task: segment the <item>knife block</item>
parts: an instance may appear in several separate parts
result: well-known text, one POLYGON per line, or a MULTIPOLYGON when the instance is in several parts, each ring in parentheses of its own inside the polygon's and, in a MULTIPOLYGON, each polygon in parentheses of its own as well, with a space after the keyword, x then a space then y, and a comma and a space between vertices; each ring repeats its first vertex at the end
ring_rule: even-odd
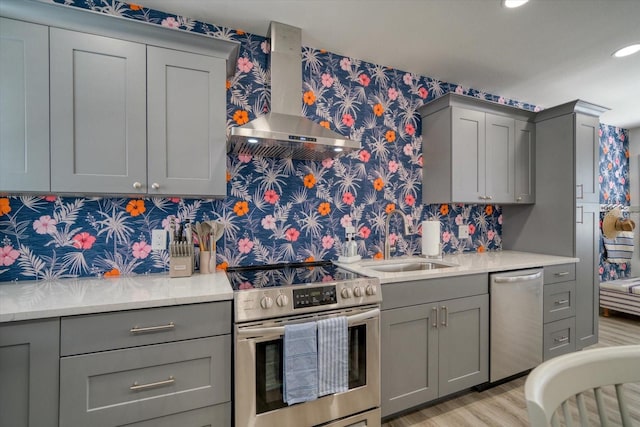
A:
POLYGON ((169 273, 170 277, 187 277, 192 275, 194 270, 194 249, 192 245, 178 248, 172 244, 170 247, 170 268, 169 273))

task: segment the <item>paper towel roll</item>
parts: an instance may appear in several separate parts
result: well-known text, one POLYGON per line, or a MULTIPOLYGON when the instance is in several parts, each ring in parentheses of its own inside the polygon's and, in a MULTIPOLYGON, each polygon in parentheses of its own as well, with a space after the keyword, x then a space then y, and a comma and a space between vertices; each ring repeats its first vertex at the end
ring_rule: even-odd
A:
POLYGON ((428 220, 430 221, 422 221, 422 254, 428 256, 440 256, 440 222, 438 221, 428 220))

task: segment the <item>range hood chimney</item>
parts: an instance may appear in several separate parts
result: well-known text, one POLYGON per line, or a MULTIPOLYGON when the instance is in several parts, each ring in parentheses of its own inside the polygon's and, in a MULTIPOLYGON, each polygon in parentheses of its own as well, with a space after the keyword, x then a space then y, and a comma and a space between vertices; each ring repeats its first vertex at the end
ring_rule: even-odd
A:
POLYGON ((360 142, 351 140, 308 119, 301 116, 302 88, 301 29, 277 22, 271 22, 267 36, 271 38, 270 68, 271 72, 271 111, 242 126, 232 127, 227 144, 227 151, 239 154, 248 154, 267 157, 293 158, 303 160, 320 160, 360 149, 360 142))

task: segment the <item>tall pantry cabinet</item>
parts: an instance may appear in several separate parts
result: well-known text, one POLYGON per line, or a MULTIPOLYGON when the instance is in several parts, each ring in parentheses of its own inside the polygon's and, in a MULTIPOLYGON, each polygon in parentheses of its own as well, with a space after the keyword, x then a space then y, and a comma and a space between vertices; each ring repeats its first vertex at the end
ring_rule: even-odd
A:
POLYGON ((581 260, 576 266, 576 302, 575 329, 568 331, 578 350, 598 342, 599 281, 598 277, 600 232, 599 227, 599 183, 598 179, 599 141, 599 117, 606 108, 580 100, 576 100, 538 113, 536 117, 536 163, 538 170, 536 177, 536 205, 503 205, 503 249, 576 257, 581 260))

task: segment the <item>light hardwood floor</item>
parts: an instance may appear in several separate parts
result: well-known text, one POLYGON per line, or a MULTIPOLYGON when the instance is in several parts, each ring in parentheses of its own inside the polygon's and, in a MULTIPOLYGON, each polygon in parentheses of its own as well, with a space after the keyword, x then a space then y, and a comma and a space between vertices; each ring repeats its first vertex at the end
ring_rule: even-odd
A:
MULTIPOLYGON (((525 376, 481 392, 472 391, 435 405, 425 407, 397 418, 387 420, 381 427, 465 427, 494 426, 507 427, 528 426, 528 422, 524 392, 525 376)), ((613 314, 609 317, 600 316, 599 331, 599 343, 592 348, 630 344, 640 344, 640 317, 613 314)), ((627 385, 628 398, 631 403, 631 412, 635 422, 634 426, 640 426, 640 384, 627 385)))

